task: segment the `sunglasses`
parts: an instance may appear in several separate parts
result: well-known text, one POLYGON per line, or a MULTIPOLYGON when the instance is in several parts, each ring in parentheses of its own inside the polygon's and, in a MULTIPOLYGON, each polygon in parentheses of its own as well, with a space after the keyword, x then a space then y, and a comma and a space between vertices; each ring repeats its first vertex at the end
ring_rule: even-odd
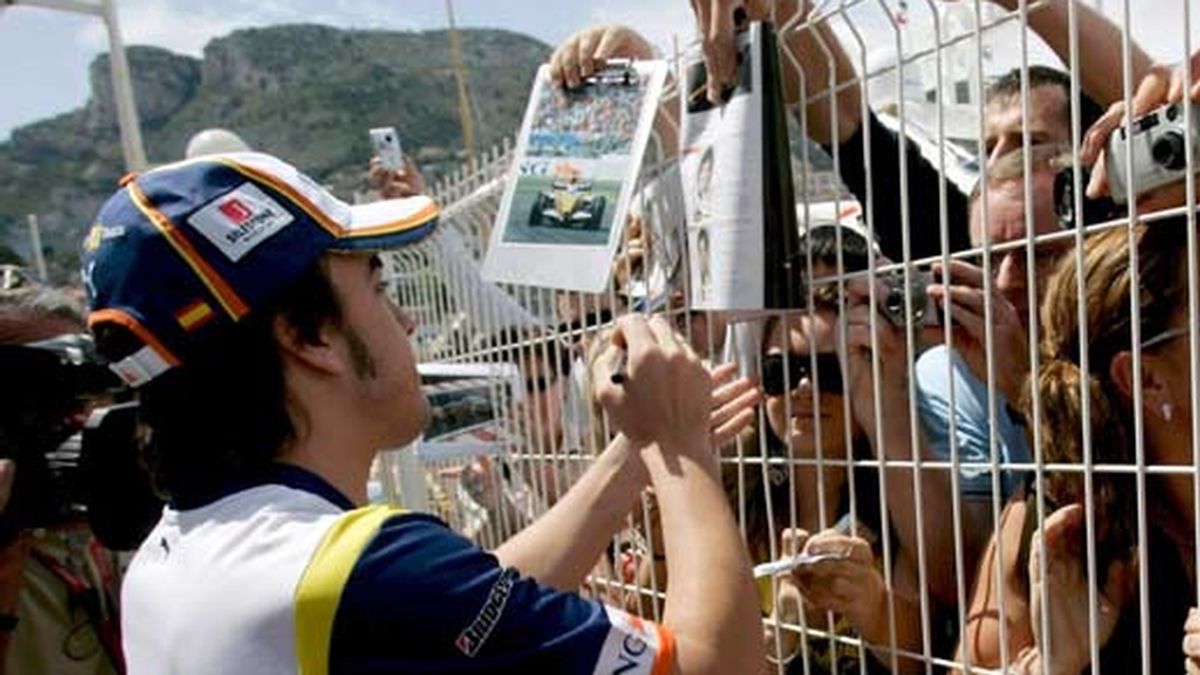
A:
POLYGON ((779 396, 798 387, 802 381, 807 380, 810 385, 818 388, 821 393, 838 394, 843 393, 843 382, 839 358, 834 352, 817 353, 815 360, 815 370, 813 360, 809 354, 792 353, 787 355, 785 368, 785 355, 781 353, 765 355, 762 360, 762 388, 768 396, 779 396))

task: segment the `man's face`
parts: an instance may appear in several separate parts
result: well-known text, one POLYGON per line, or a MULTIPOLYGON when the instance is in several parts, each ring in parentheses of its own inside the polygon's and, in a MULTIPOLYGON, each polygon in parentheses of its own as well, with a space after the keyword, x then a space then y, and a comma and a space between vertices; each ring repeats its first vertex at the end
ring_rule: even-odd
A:
POLYGON ((545 452, 557 449, 561 442, 564 389, 564 375, 555 366, 557 355, 553 346, 546 347, 550 354, 545 354, 540 346, 533 348, 533 354, 522 357, 520 367, 525 383, 525 395, 516 416, 531 450, 545 452))
POLYGON ((351 365, 352 389, 361 409, 372 412, 379 449, 405 445, 417 437, 428 421, 429 406, 420 388, 420 381, 409 337, 416 325, 411 318, 392 302, 387 293, 387 284, 382 278, 382 264, 377 255, 328 255, 330 280, 341 304, 343 321, 340 329, 345 361, 351 365))
MULTIPOLYGON (((992 245, 1023 239, 1026 235, 1026 200, 1024 175, 1013 178, 990 180, 987 186, 987 216, 986 230, 992 245)), ((989 171, 1004 157, 1023 148, 1022 108, 1020 96, 993 98, 985 107, 985 137, 989 171)), ((1069 104, 1061 87, 1044 85, 1030 90, 1028 125, 1031 145, 1068 143, 1070 138, 1066 112, 1069 104)), ((1027 288, 1026 251, 1021 248, 996 255, 992 264, 995 286, 1018 310, 1024 320, 1029 301, 1027 288)), ((1041 234, 1057 231, 1061 228, 1055 210, 1054 191, 1055 171, 1044 163, 1034 163, 1030 180, 1033 233, 1041 234)), ((982 199, 975 199, 971 207, 971 237, 973 246, 981 246, 984 238, 982 199)), ((1057 256, 1055 251, 1046 250, 1047 245, 1042 244, 1035 262, 1037 279, 1044 278, 1057 256)))

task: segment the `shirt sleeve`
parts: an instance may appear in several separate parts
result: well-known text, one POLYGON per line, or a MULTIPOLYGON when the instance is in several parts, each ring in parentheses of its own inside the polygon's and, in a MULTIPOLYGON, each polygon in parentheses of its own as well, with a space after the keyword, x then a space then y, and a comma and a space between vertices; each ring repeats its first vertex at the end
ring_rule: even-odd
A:
MULTIPOLYGON (((991 462, 991 446, 987 388, 969 372, 969 367, 946 346, 938 346, 923 352, 916 365, 918 410, 926 440, 939 460, 950 461, 952 449, 951 425, 953 421, 959 461, 965 463, 991 462), (950 405, 950 380, 954 381, 954 410, 950 405)), ((1029 453, 1023 432, 1011 419, 1005 399, 997 393, 996 407, 998 457, 1001 462, 1027 462, 1029 453)), ((992 474, 989 467, 965 467, 960 468, 960 486, 964 497, 990 497, 992 489, 992 474)), ((1019 478, 1012 471, 1004 470, 1001 474, 1002 497, 1006 499, 1019 478)))
POLYGON ((543 586, 512 568, 501 568, 496 558, 427 515, 405 514, 387 520, 359 557, 342 592, 331 634, 330 673, 455 673, 542 672, 590 674, 658 675, 668 672, 674 657, 674 638, 666 628, 597 602, 543 586))
MULTIPOLYGON (((877 238, 884 253, 894 261, 903 261, 902 212, 900 181, 900 141, 898 135, 883 124, 873 112, 869 112, 865 124, 860 124, 854 135, 838 146, 838 170, 842 181, 864 208, 868 209, 868 165, 871 174, 872 201, 870 206, 877 238), (866 155, 867 133, 869 133, 870 153, 866 155)), ((925 159, 916 143, 907 140, 905 162, 907 172, 911 254, 914 259, 941 255, 939 202, 941 185, 945 182, 949 243, 952 252, 969 248, 967 196, 925 159)))

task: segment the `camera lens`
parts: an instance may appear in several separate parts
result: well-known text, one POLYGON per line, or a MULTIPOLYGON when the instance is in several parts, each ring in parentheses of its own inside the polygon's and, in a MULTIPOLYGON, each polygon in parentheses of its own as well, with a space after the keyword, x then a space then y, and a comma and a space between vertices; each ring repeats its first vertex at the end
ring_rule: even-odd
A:
POLYGON ((891 288, 887 293, 883 303, 887 312, 891 314, 899 314, 903 312, 904 308, 904 295, 902 290, 895 288, 891 288))
POLYGON ((1179 131, 1168 131, 1154 141, 1150 151, 1155 163, 1168 170, 1179 170, 1184 168, 1186 164, 1184 138, 1179 131))

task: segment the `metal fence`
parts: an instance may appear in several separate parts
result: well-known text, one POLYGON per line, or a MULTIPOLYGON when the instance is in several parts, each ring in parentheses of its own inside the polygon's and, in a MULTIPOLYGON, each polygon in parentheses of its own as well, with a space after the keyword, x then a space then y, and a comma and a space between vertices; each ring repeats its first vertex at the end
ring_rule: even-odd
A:
MULTIPOLYGON (((846 240, 861 230, 833 227, 841 252, 831 264, 807 256, 808 308, 738 322, 687 306, 686 272, 672 275, 677 299, 657 307, 638 294, 652 268, 647 260, 619 254, 608 293, 594 295, 484 282, 478 275, 513 154, 507 142, 436 188, 443 224, 432 242, 390 260, 398 300, 421 320, 416 338, 438 429, 412 452, 386 453, 377 473, 385 496, 435 512, 485 547, 495 546, 548 508, 613 436, 590 393, 590 360, 613 317, 632 311, 666 312, 711 363, 736 362, 743 373, 762 376, 763 355, 781 354, 788 393, 766 398, 754 427, 721 450, 726 483, 755 564, 784 557, 784 531, 798 528, 867 554, 808 566, 795 585, 785 575, 762 580, 765 641, 777 672, 1004 672, 1040 658, 1043 670, 1152 673, 1179 669, 1186 608, 1197 604, 1195 540, 1200 536, 1200 462, 1198 458, 1195 188, 1181 179, 1196 160, 1191 142, 1178 144, 1177 184, 1124 204, 1088 198, 1084 150, 1090 112, 1078 99, 1150 110, 1166 102, 1169 87, 1138 89, 1147 75, 1167 81, 1176 62, 1190 84, 1191 1, 1110 3, 1106 9, 1082 2, 951 3, 837 0, 777 19, 797 97, 794 132, 827 147, 793 142, 799 211, 832 201, 835 215, 857 198, 864 229, 881 247, 865 247, 865 272, 847 268, 846 240), (908 286, 934 268, 938 302, 917 322, 925 292, 904 294, 900 327, 885 319, 886 273, 897 270, 908 286), (841 378, 821 374, 818 352, 838 355, 841 378), (1066 74, 1061 82, 1030 66, 1041 61, 1066 74), (845 385, 821 392, 812 377, 845 385), (817 586, 838 597, 815 597, 817 586)), ((649 618, 661 618, 665 574, 652 495, 647 494, 596 569, 587 592, 649 618)), ((1165 110, 1154 127, 1125 120, 1116 132, 1134 139, 1107 167, 1142 181, 1166 165, 1165 129, 1193 138, 1193 102, 1184 95, 1170 120, 1165 110)), ((682 230, 646 219, 641 237, 678 236, 682 230)), ((663 166, 661 157, 647 162, 647 181, 663 166)))

